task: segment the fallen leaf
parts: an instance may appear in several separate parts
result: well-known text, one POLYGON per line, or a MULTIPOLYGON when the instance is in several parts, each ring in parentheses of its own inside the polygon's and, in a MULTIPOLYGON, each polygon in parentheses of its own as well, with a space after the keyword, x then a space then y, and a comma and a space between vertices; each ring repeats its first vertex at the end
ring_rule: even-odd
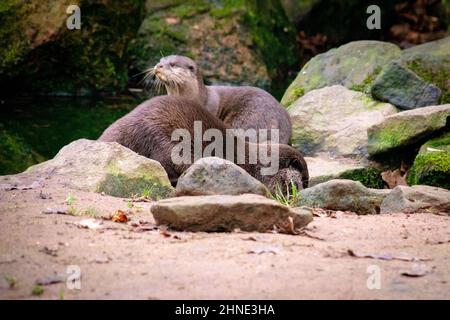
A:
POLYGON ((111 220, 111 221, 120 223, 124 223, 128 222, 128 218, 125 213, 121 210, 118 210, 112 215, 111 220))

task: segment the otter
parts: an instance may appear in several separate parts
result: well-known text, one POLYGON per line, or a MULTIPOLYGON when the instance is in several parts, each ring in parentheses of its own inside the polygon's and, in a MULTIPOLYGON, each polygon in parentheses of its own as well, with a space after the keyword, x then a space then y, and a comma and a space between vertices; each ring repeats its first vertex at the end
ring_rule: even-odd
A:
MULTIPOLYGON (((142 103, 129 113, 115 122, 104 131, 98 140, 106 142, 116 142, 130 149, 143 156, 160 162, 168 174, 171 183, 175 186, 180 175, 188 168, 191 164, 175 164, 172 160, 172 150, 179 142, 171 140, 172 134, 176 129, 184 129, 188 131, 191 137, 194 137, 194 121, 201 121, 202 131, 213 129, 219 130, 223 137, 223 156, 228 159, 226 146, 228 137, 225 131, 230 128, 203 108, 195 101, 174 96, 158 96, 142 103)), ((291 188, 293 183, 298 189, 307 188, 309 177, 307 165, 301 153, 292 147, 284 144, 260 143, 255 146, 266 149, 270 155, 274 146, 278 146, 279 158, 279 169, 275 174, 269 175, 262 174, 262 165, 259 158, 255 164, 248 162, 249 150, 252 146, 251 142, 241 140, 245 146, 245 161, 241 164, 237 163, 236 158, 238 154, 234 148, 233 153, 234 162, 264 184, 273 192, 280 188, 284 192, 286 188, 291 188)), ((202 141, 202 151, 206 148, 208 142, 202 141)), ((239 145, 233 141, 235 146, 239 145)), ((233 137, 234 140, 240 137, 233 137)))
POLYGON ((162 58, 154 67, 149 69, 146 78, 153 78, 158 87, 165 86, 168 95, 178 96, 188 98, 196 101, 207 110, 232 128, 240 128, 246 130, 251 128, 256 130, 263 129, 268 129, 268 136, 262 135, 258 137, 260 142, 270 140, 271 129, 279 129, 279 143, 288 145, 292 131, 290 118, 284 107, 269 93, 259 88, 247 86, 206 86, 203 81, 203 76, 197 64, 191 59, 184 56, 173 55, 162 58))

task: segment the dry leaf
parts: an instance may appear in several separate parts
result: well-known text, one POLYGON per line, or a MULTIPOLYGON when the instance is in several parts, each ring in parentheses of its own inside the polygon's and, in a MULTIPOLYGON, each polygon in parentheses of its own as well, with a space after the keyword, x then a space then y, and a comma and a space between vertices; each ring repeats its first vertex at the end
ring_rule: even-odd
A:
POLYGON ((121 223, 125 223, 129 220, 125 213, 122 210, 118 210, 112 215, 111 220, 111 221, 121 223))

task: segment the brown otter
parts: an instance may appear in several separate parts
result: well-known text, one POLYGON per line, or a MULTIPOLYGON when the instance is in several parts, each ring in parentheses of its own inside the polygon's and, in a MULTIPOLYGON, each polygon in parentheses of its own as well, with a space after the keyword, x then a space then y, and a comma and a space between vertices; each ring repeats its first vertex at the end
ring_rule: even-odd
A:
POLYGON ((146 77, 154 77, 157 86, 165 86, 168 95, 178 96, 188 98, 196 101, 210 112, 232 128, 240 128, 245 130, 250 128, 257 129, 269 129, 268 135, 259 137, 260 142, 270 140, 270 129, 279 129, 279 143, 288 144, 292 132, 290 118, 287 112, 278 102, 275 98, 265 91, 256 87, 244 86, 237 87, 233 86, 205 86, 200 69, 194 61, 184 56, 173 55, 162 58, 154 68, 150 68, 146 77))
MULTIPOLYGON (((158 96, 144 102, 128 114, 118 120, 103 132, 99 140, 109 142, 117 142, 143 156, 159 161, 167 172, 171 182, 175 185, 179 177, 191 164, 174 164, 172 157, 172 150, 180 142, 171 140, 173 132, 177 129, 184 129, 188 131, 190 136, 194 137, 194 122, 201 121, 201 128, 203 132, 209 129, 217 129, 225 139, 221 145, 223 156, 229 160, 229 151, 226 146, 230 139, 240 139, 235 137, 230 138, 227 134, 228 126, 205 110, 195 101, 173 96, 158 96)), ((245 146, 245 158, 244 163, 239 164, 235 158, 240 155, 235 148, 239 145, 233 141, 234 145, 232 160, 274 192, 279 184, 284 192, 284 186, 291 187, 291 181, 300 189, 307 187, 309 177, 306 163, 300 152, 290 146, 281 144, 280 145, 263 143, 257 145, 247 142, 242 142, 245 146), (278 170, 275 174, 269 175, 262 174, 263 166, 259 157, 253 165, 249 159, 249 149, 253 146, 265 149, 270 156, 274 146, 279 147, 278 170)), ((206 148, 209 142, 203 140, 201 146, 202 152, 206 148)), ((211 154, 215 156, 221 155, 211 154)))

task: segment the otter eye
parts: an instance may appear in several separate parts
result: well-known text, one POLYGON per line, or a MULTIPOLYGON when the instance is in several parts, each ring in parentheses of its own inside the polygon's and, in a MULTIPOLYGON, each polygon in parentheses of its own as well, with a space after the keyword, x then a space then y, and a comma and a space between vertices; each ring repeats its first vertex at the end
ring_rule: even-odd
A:
POLYGON ((190 71, 194 71, 195 68, 193 67, 195 66, 189 65, 188 67, 190 71))
POLYGON ((170 65, 170 67, 174 67, 175 65, 176 64, 172 62, 168 65, 170 65))

